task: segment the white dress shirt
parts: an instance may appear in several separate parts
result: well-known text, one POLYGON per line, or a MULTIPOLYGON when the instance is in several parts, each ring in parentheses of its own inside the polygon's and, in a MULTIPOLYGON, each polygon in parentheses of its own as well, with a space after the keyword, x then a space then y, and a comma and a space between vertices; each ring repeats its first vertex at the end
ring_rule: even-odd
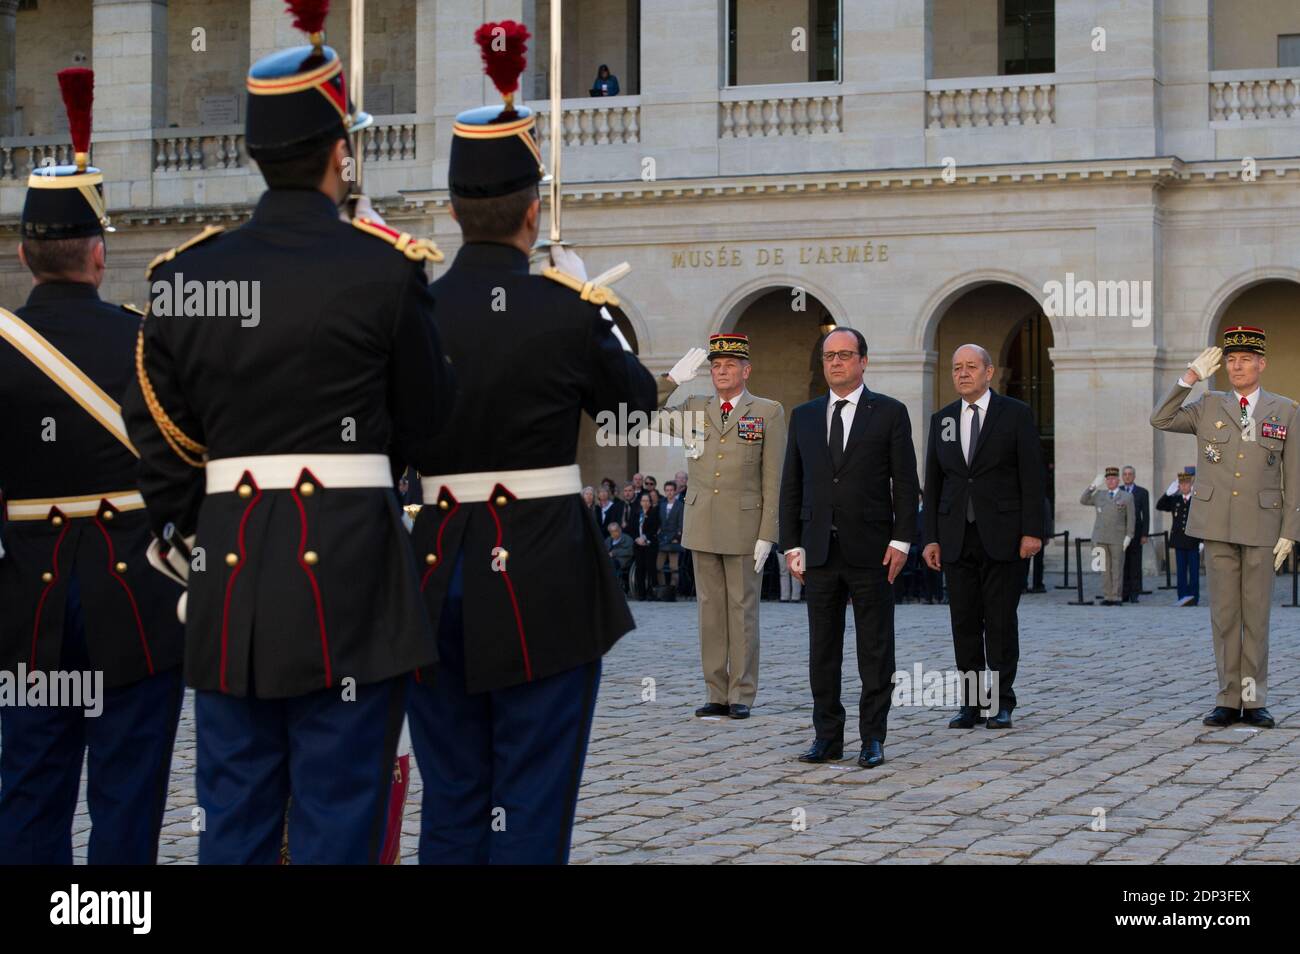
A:
MULTIPOLYGON (((829 446, 831 428, 835 414, 837 401, 847 399, 848 403, 844 405, 840 413, 843 430, 844 445, 841 449, 846 449, 853 420, 859 403, 865 391, 865 383, 858 386, 855 390, 843 398, 832 391, 828 394, 828 406, 826 423, 827 427, 827 438, 829 446)), ((907 555, 910 551, 910 544, 903 541, 891 540, 889 546, 907 555)))
MULTIPOLYGON (((970 437, 974 416, 970 403, 963 399, 962 404, 960 424, 960 436, 963 459, 970 461, 970 437)), ((986 389, 984 393, 974 404, 979 407, 981 434, 986 424, 988 411, 991 400, 991 390, 986 389)))
MULTIPOLYGON (((1247 414, 1248 418, 1253 420, 1255 409, 1261 393, 1261 388, 1257 387, 1246 399, 1248 404, 1247 409, 1247 414)), ((1234 402, 1239 408, 1241 400, 1243 396, 1234 389, 1233 394, 1234 398, 1234 402)))

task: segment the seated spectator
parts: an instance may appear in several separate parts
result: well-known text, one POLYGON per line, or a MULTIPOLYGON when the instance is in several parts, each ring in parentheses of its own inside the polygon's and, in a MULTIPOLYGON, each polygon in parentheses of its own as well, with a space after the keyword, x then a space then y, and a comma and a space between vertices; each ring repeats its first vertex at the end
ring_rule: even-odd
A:
POLYGON ((619 81, 611 72, 606 64, 601 64, 589 94, 594 97, 603 96, 617 96, 620 91, 619 81))
POLYGON ((611 521, 605 529, 607 536, 607 544, 613 566, 626 591, 628 579, 628 573, 635 556, 631 537, 623 534, 622 529, 617 522, 611 521))

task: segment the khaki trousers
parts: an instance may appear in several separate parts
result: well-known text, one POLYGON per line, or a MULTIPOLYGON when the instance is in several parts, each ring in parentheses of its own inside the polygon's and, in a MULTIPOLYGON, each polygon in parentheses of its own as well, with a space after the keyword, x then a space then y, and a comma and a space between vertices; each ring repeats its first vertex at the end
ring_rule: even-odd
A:
POLYGON ((710 703, 753 705, 756 694, 759 659, 759 602, 762 576, 754 571, 753 554, 720 554, 692 550, 697 595, 702 666, 710 703))
POLYGON ((1120 544, 1095 543, 1094 547, 1102 551, 1103 563, 1101 569, 1103 592, 1103 599, 1107 601, 1121 601, 1125 550, 1120 544))
POLYGON ((1274 576, 1272 548, 1265 546, 1249 546, 1206 540, 1205 549, 1213 639, 1219 685, 1215 704, 1232 709, 1265 707, 1267 691, 1269 623, 1274 576))

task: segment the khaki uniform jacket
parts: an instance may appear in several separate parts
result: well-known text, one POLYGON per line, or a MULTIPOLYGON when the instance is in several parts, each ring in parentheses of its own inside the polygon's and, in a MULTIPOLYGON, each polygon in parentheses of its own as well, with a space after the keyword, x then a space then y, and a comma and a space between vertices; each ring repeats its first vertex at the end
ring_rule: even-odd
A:
POLYGON ((1189 389, 1177 383, 1150 415, 1151 424, 1161 430, 1192 434, 1196 437, 1197 470, 1186 533, 1199 539, 1251 546, 1274 546, 1279 538, 1300 539, 1300 446, 1300 417, 1296 400, 1261 390, 1253 415, 1253 433, 1240 427, 1240 408, 1231 392, 1207 391, 1193 403, 1183 405, 1189 389))
POLYGON ((1117 489, 1115 497, 1111 499, 1109 490, 1104 486, 1097 489, 1089 488, 1081 495, 1080 503, 1086 506, 1095 506, 1096 514, 1092 535, 1092 543, 1122 545, 1126 536, 1131 537, 1135 534, 1136 516, 1136 507, 1132 497, 1128 492, 1117 489))
POLYGON ((780 482, 786 442, 786 421, 781 403, 742 392, 724 426, 717 395, 690 395, 675 404, 667 401, 676 388, 668 379, 660 377, 661 430, 682 438, 686 444, 688 487, 685 501, 683 545, 688 549, 723 554, 752 554, 757 540, 778 541, 778 513, 780 482))

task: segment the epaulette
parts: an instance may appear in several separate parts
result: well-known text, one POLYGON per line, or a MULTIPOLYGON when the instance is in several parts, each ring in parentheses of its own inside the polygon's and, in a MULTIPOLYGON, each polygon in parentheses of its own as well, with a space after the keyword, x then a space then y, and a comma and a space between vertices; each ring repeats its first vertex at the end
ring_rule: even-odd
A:
POLYGON ((548 266, 540 273, 545 277, 561 284, 579 293, 581 299, 597 306, 609 305, 616 307, 620 306, 620 301, 612 290, 604 284, 599 284, 595 281, 583 281, 552 266, 548 266))
POLYGON ((365 233, 385 240, 412 261, 431 261, 439 264, 445 257, 432 240, 415 238, 409 233, 401 232, 386 226, 361 217, 352 219, 352 225, 365 233))
POLYGON ((207 225, 201 232, 179 245, 155 257, 146 268, 146 278, 151 277, 152 271, 159 266, 174 259, 179 253, 199 244, 224 231, 224 226, 207 225))
POLYGON ((145 317, 145 312, 133 304, 129 303, 122 303, 120 306, 124 311, 140 317, 145 317))

